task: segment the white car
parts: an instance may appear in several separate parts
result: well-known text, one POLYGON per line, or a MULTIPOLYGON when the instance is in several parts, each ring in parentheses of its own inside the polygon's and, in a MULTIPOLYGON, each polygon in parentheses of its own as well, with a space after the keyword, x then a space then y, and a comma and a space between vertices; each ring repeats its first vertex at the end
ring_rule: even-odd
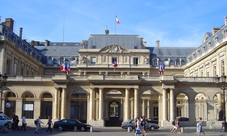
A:
POLYGON ((6 128, 11 128, 12 127, 12 123, 13 123, 12 119, 9 118, 9 117, 2 113, 0 113, 0 125, 1 127, 5 125, 8 127, 6 128))

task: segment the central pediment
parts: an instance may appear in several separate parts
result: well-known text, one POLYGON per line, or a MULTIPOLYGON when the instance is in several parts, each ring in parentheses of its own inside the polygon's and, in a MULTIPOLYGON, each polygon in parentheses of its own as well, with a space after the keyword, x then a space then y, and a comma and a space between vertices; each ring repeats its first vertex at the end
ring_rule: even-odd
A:
POLYGON ((129 53, 131 52, 127 49, 119 45, 111 45, 107 46, 99 50, 101 51, 98 52, 103 53, 129 53))

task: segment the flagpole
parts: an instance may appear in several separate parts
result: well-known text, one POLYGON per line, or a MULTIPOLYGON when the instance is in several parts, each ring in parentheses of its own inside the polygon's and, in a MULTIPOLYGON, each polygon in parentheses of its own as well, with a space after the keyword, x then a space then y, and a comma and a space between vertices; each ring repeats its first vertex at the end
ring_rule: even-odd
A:
POLYGON ((64 35, 65 23, 65 19, 63 22, 63 44, 64 42, 64 35))
POLYGON ((116 34, 116 14, 115 17, 115 22, 114 20, 115 24, 115 36, 116 34))

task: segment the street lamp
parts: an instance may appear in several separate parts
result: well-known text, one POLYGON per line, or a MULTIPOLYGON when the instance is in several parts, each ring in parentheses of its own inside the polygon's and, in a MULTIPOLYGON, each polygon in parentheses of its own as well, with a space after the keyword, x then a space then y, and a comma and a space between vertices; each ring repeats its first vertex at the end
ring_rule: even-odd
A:
POLYGON ((227 128, 226 123, 227 125, 226 121, 226 117, 225 113, 226 115, 225 107, 226 109, 225 103, 226 99, 225 101, 225 91, 227 88, 225 85, 226 83, 226 77, 224 74, 220 77, 217 76, 219 75, 216 75, 215 80, 215 82, 218 88, 219 86, 220 90, 221 88, 223 92, 223 100, 224 100, 223 104, 224 102, 223 115, 222 130, 222 131, 227 132, 227 130, 226 126, 227 128), (220 81, 221 78, 221 83, 220 81))
MULTIPOLYGON (((0 89, 4 86, 6 85, 8 77, 5 73, 3 76, 0 72, 0 81, 1 85, 0 83, 0 89)), ((2 95, 3 91, 1 89, 1 99, 0 103, 1 101, 0 108, 0 112, 2 112, 2 95)))

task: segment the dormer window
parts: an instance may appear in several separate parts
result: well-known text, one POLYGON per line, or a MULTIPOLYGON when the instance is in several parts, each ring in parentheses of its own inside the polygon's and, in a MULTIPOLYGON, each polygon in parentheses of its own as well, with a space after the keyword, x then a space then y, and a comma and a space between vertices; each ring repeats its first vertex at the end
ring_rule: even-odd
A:
POLYGON ((48 57, 47 61, 47 65, 52 65, 53 63, 53 57, 48 57))
POLYGON ((134 49, 138 49, 138 47, 136 46, 134 46, 134 49))
POLYGON ((92 45, 92 49, 96 49, 96 45, 92 45))

